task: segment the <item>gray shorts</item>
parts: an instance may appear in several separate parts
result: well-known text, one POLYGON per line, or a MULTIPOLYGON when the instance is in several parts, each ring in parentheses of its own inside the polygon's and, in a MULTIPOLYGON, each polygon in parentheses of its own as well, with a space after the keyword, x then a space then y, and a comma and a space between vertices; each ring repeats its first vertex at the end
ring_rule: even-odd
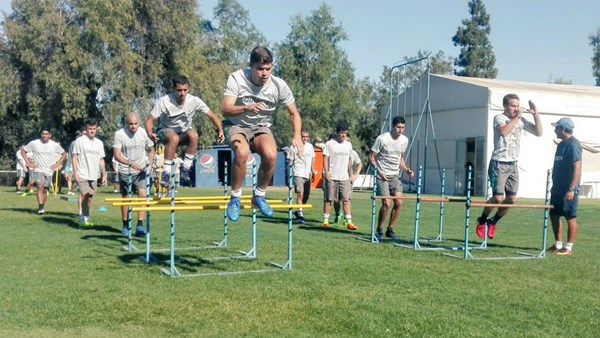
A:
POLYGON ((377 196, 393 196, 398 193, 402 193, 402 184, 399 175, 392 175, 387 177, 386 181, 379 179, 377 181, 377 196))
POLYGON ((92 196, 96 193, 98 185, 98 184, 97 180, 86 180, 78 182, 79 186, 80 193, 83 195, 88 195, 92 196))
POLYGON ((237 125, 230 125, 224 124, 224 131, 227 143, 230 144, 231 142, 231 137, 238 134, 242 134, 250 145, 256 137, 263 134, 268 134, 272 136, 272 133, 269 127, 261 126, 253 126, 249 127, 237 125))
MULTIPOLYGON (((131 194, 137 194, 140 190, 145 191, 146 187, 146 172, 140 172, 137 174, 131 174, 131 194)), ((123 195, 128 195, 129 191, 128 186, 128 174, 120 173, 117 175, 120 187, 120 193, 123 195)))
POLYGON ((517 194, 519 185, 518 165, 516 161, 512 162, 504 162, 491 160, 488 170, 488 175, 490 179, 492 191, 494 195, 501 195, 505 194, 508 196, 513 196, 517 194))
POLYGON ((34 172, 33 175, 34 181, 35 181, 37 185, 42 185, 46 188, 49 188, 52 184, 53 178, 53 174, 47 175, 43 173, 39 172, 34 172))
POLYGON ((350 200, 352 186, 349 180, 340 181, 338 180, 334 180, 330 181, 326 181, 327 189, 324 189, 324 197, 326 201, 346 201, 350 200))
MULTIPOLYGON (((296 193, 300 193, 304 192, 305 188, 307 185, 307 183, 310 183, 310 180, 311 179, 298 176, 294 176, 294 182, 293 180, 294 188, 296 193)), ((310 185, 308 185, 308 188, 310 188, 310 185)))
POLYGON ((24 178, 26 177, 26 173, 25 170, 21 169, 18 169, 17 172, 17 178, 24 178))

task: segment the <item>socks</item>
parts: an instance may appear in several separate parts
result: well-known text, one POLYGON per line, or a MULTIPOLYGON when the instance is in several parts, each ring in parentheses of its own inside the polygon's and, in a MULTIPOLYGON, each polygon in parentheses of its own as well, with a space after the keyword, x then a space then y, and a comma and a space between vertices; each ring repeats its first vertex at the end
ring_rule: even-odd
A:
POLYGON ((257 196, 264 196, 262 197, 266 196, 266 190, 263 190, 257 187, 254 191, 254 195, 257 196))
POLYGON ((193 163, 194 157, 195 159, 195 154, 187 154, 187 152, 184 156, 183 167, 187 168, 187 169, 191 168, 191 167, 193 163))
POLYGON ((563 245, 564 244, 560 241, 555 241, 554 246, 557 250, 558 250, 562 249, 563 245))
POLYGON ((572 251, 573 245, 575 243, 567 242, 565 248, 567 250, 572 251))
POLYGON ((234 197, 241 197, 242 195, 242 189, 237 189, 239 190, 232 190, 231 192, 231 196, 234 197))

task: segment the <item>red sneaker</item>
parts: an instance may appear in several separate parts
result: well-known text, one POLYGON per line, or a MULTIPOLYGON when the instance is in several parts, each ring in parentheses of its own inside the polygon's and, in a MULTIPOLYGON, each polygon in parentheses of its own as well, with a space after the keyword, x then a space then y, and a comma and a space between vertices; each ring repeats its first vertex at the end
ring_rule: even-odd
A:
POLYGON ((488 226, 487 236, 489 239, 493 239, 495 234, 496 226, 493 224, 489 223, 488 226))
POLYGON ((476 229, 476 233, 479 238, 482 239, 484 238, 485 224, 481 224, 481 223, 477 225, 476 229))

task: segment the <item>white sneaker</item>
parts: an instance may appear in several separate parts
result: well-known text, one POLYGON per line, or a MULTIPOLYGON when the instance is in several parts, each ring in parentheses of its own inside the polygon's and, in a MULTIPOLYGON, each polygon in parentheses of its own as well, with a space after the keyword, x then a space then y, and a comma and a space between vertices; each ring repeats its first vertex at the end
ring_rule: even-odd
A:
POLYGON ((43 209, 39 209, 38 212, 39 215, 41 215, 45 214, 45 210, 43 209))

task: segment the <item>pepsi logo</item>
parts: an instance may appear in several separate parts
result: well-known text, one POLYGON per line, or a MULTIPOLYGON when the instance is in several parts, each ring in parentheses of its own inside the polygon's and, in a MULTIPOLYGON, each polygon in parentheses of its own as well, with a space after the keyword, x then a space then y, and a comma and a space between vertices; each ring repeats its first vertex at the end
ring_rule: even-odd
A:
POLYGON ((199 163, 201 167, 207 169, 211 169, 215 167, 216 163, 214 158, 212 155, 208 154, 205 153, 200 156, 199 163))

